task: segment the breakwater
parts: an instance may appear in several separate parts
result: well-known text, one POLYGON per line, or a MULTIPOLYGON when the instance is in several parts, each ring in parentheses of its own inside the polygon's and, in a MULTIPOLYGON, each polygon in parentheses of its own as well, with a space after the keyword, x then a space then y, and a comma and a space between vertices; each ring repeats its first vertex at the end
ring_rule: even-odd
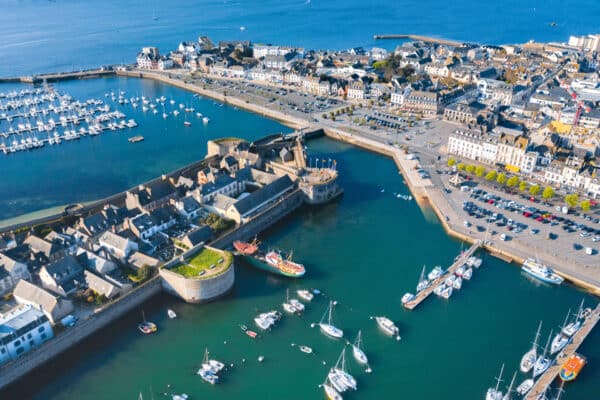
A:
POLYGON ((0 83, 19 83, 37 84, 45 82, 55 82, 67 80, 82 79, 89 79, 104 76, 114 75, 115 71, 111 68, 100 68, 98 69, 92 69, 79 71, 51 73, 38 75, 33 75, 17 77, 8 77, 0 78, 0 83))
POLYGON ((462 45, 465 43, 457 41, 448 39, 430 37, 421 35, 409 34, 377 34, 372 37, 376 40, 389 39, 409 39, 423 42, 453 46, 457 47, 462 45))

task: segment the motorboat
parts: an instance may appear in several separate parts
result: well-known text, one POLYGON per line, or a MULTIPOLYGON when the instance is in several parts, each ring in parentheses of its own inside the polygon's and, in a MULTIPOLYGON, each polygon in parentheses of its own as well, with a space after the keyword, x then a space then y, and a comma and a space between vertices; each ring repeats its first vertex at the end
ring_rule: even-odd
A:
POLYGON ((391 336, 395 336, 399 339, 399 329, 394 323, 394 322, 386 317, 382 316, 376 316, 375 319, 380 329, 385 333, 391 336))
POLYGON ((311 292, 307 290, 301 289, 302 290, 297 290, 297 293, 300 298, 309 302, 314 298, 314 296, 311 292))
POLYGON ((527 259, 522 266, 522 270, 531 276, 537 279, 547 283, 556 284, 561 284, 565 279, 557 274, 550 268, 544 265, 543 265, 532 259, 527 259))
POLYGON ((415 299, 415 295, 411 293, 406 293, 402 296, 401 301, 402 305, 404 305, 410 302, 415 299))
POLYGON ((462 279, 459 275, 454 281, 453 286, 452 284, 453 289, 459 290, 461 289, 463 280, 462 279))
POLYGON ((472 276, 473 272, 472 268, 467 268, 463 274, 462 277, 464 280, 470 280, 472 276))
POLYGON ((174 319, 177 318, 177 314, 172 309, 168 309, 167 312, 167 314, 170 319, 174 319))
POLYGON ((300 351, 301 351, 307 354, 311 354, 313 353, 313 349, 311 347, 303 345, 299 346, 300 351))
POLYGON ((436 266, 427 276, 429 281, 433 281, 443 275, 444 271, 440 266, 436 266))
POLYGON ((530 391, 534 384, 534 380, 531 378, 529 378, 525 380, 517 387, 516 391, 519 395, 524 396, 530 391))

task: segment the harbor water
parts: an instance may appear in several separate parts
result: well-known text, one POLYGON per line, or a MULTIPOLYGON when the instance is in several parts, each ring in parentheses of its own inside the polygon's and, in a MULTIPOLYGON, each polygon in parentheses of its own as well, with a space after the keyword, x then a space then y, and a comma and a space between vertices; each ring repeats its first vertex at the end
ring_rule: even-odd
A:
MULTIPOLYGON (((523 353, 528 350, 539 321, 543 319, 543 335, 559 327, 568 309, 577 307, 583 296, 594 307, 597 300, 566 284, 559 287, 540 284, 523 275, 518 268, 484 254, 484 264, 448 301, 432 296, 411 313, 400 306, 400 298, 405 291, 414 291, 422 266, 450 265, 463 246, 447 236, 429 209, 422 210, 415 202, 399 199, 393 193, 409 193, 390 159, 324 138, 308 143, 310 156, 336 159, 345 193, 339 200, 321 207, 302 209, 260 236, 264 247, 294 250, 295 259, 307 267, 306 277, 296 281, 270 275, 237 262, 235 290, 227 297, 211 304, 187 305, 165 294, 144 305, 146 317, 159 325, 159 333, 143 337, 135 328, 142 316, 139 308, 3 393, 0 398, 69 399, 137 399, 141 391, 145 398, 164 398, 161 393, 188 393, 191 399, 258 399, 265 398, 310 399, 325 397, 319 387, 346 342, 327 338, 309 325, 320 320, 329 299, 337 300, 333 321, 351 342, 361 328, 364 345, 373 373, 366 374, 347 353, 347 365, 358 381, 358 392, 344 395, 349 399, 381 399, 386 397, 420 399, 448 398, 481 399, 505 362, 505 380, 509 380, 523 353), (315 297, 302 317, 285 315, 279 325, 254 340, 244 335, 238 324, 257 330, 252 320, 259 312, 281 308, 287 287, 293 295, 298 288, 318 288, 324 294, 315 297), (207 346, 213 358, 235 365, 223 374, 222 383, 211 387, 195 375, 207 346), (370 316, 385 315, 397 322, 403 340, 398 342, 382 334, 370 316), (314 354, 301 353, 296 345, 312 346, 314 354), (173 321, 167 318, 166 309, 173 308, 179 317, 173 321)), ((600 378, 600 330, 595 330, 580 350, 590 361, 575 382, 567 385, 564 400, 589 400, 598 394, 600 378)))
POLYGON ((357 46, 380 46, 393 48, 399 41, 374 41, 372 35, 386 33, 409 33, 489 44, 523 43, 533 39, 537 41, 567 41, 570 35, 584 35, 598 31, 597 17, 600 7, 596 0, 563 1, 513 0, 480 2, 476 4, 467 0, 449 2, 441 0, 425 0, 417 2, 381 0, 355 0, 333 1, 305 0, 175 0, 171 1, 145 0, 90 0, 86 1, 72 0, 40 1, 30 0, 3 0, 0 5, 0 76, 13 76, 88 68, 108 64, 134 62, 136 53, 144 46, 158 46, 164 54, 185 40, 197 40, 199 35, 208 35, 214 40, 247 40, 320 49, 345 49, 357 46))
MULTIPOLYGON (((240 136, 250 140, 274 133, 291 131, 286 127, 248 112, 202 98, 194 97, 192 93, 157 82, 137 79, 112 77, 90 80, 61 82, 53 85, 59 92, 68 94, 81 102, 91 98, 102 100, 113 109, 119 110, 138 123, 138 127, 115 131, 107 130, 96 136, 85 136, 78 140, 66 141, 53 145, 46 144, 43 148, 6 155, 0 153, 0 167, 4 173, 0 184, 0 220, 6 220, 3 225, 18 221, 15 217, 46 209, 60 212, 65 205, 91 201, 109 196, 203 158, 206 153, 206 140, 226 136, 240 136), (157 106, 157 114, 142 111, 142 101, 137 108, 111 100, 111 91, 117 96, 123 90, 125 98, 145 96, 153 101, 162 96, 166 97, 165 111, 171 113, 165 120, 162 116, 163 110, 161 104, 157 106), (129 143, 128 138, 141 134, 146 140, 138 143, 129 143), (179 108, 179 103, 196 110, 190 114, 179 108), (195 113, 199 112, 211 120, 206 124, 195 113), (171 111, 176 109, 182 113, 175 117, 171 111), (186 120, 192 123, 190 127, 183 126, 186 120)), ((31 87, 26 85, 5 84, 0 86, 0 93, 31 87)), ((47 138, 47 132, 35 133, 40 140, 47 138)), ((30 120, 35 127, 35 117, 30 120)), ((36 217, 38 213, 24 218, 36 217)), ((1 126, 7 126, 6 121, 1 126)))

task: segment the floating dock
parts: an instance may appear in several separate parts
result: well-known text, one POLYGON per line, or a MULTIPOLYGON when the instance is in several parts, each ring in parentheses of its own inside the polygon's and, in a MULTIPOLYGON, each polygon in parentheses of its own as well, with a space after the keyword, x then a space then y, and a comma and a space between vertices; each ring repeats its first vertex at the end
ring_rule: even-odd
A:
POLYGON ((465 252, 461 254, 457 260, 450 266, 444 274, 431 283, 431 285, 417 294, 413 300, 403 305, 406 309, 412 310, 418 306, 422 302, 432 293, 436 287, 447 279, 449 275, 454 273, 459 267, 466 263, 469 257, 473 256, 474 253, 481 247, 482 243, 479 239, 465 252))
POLYGON ((557 377, 563 364, 576 352, 585 339, 597 324, 600 318, 600 303, 585 320, 581 328, 573 335, 572 339, 562 352, 559 353, 554 363, 535 383, 533 387, 524 399, 529 400, 537 400, 539 395, 544 392, 557 377))

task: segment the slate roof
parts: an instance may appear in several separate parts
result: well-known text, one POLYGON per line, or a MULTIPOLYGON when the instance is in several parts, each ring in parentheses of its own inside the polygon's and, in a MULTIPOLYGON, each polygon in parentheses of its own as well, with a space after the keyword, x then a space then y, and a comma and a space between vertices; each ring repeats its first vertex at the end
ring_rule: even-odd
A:
POLYGON ((56 285, 60 287, 67 293, 74 289, 79 284, 83 283, 82 275, 83 269, 75 257, 68 255, 43 267, 53 279, 55 281, 56 285))
POLYGON ((283 175, 271 183, 253 192, 248 196, 236 202, 234 205, 240 215, 244 215, 261 204, 267 201, 279 193, 293 186, 293 183, 288 175, 283 175))
MULTIPOLYGON (((108 232, 103 233, 99 240, 100 241, 120 250, 124 252, 127 248, 128 240, 121 236, 110 231, 106 231, 108 232)), ((144 215, 146 214, 141 214, 144 215)))
POLYGON ((194 246, 202 242, 207 242, 213 238, 214 234, 213 230, 208 225, 204 225, 188 233, 186 237, 190 243, 194 246))

